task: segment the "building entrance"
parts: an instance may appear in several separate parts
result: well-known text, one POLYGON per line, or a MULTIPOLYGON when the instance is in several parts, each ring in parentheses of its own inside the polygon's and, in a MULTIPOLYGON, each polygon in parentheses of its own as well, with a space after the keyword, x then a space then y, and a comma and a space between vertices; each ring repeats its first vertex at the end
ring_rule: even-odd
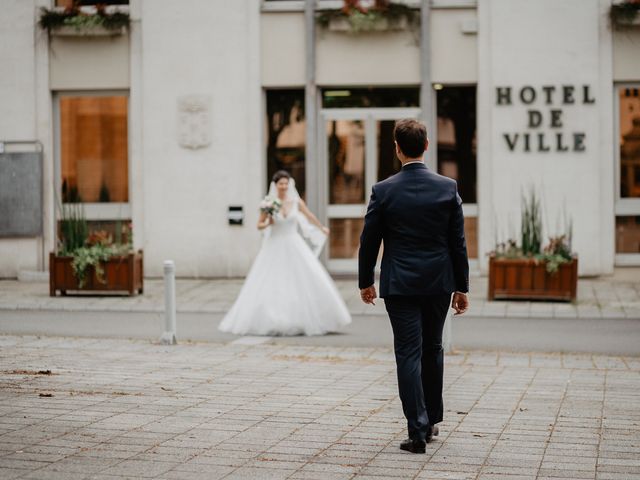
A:
POLYGON ((399 171, 400 163, 395 154, 393 131, 395 121, 404 118, 417 118, 420 112, 418 108, 344 108, 340 109, 324 109, 320 111, 319 131, 320 213, 331 230, 329 242, 324 252, 326 264, 331 273, 356 273, 359 238, 363 225, 363 219, 373 184, 399 171))

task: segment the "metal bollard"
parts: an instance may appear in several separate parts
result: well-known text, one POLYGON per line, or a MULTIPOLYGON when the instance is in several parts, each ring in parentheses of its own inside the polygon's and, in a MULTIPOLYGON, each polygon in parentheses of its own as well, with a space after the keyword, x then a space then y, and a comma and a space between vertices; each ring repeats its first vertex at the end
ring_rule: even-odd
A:
POLYGON ((164 263, 164 279, 165 301, 165 331, 161 337, 160 342, 165 345, 173 345, 177 343, 176 336, 176 314, 175 291, 175 263, 171 260, 166 260, 164 263))

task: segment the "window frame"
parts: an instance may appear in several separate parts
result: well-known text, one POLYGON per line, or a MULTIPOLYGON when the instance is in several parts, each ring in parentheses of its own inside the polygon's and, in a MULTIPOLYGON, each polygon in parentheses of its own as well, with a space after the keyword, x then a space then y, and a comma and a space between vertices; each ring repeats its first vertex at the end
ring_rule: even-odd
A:
MULTIPOLYGON (((132 176, 131 157, 131 135, 130 90, 63 90, 53 92, 54 159, 54 196, 56 205, 62 205, 61 148, 61 117, 60 100, 64 97, 99 97, 124 96, 127 100, 127 168, 128 182, 127 189, 129 201, 104 203, 100 202, 83 202, 86 220, 127 220, 132 218, 131 198, 132 194, 131 181, 132 176)), ((56 211, 56 221, 59 212, 56 211)))
MULTIPOLYGON (((614 169, 614 188, 615 192, 614 221, 614 238, 616 235, 616 221, 617 217, 626 216, 640 216, 640 197, 636 198, 623 198, 620 191, 621 171, 621 160, 619 139, 621 134, 620 117, 620 98, 619 93, 620 89, 629 88, 635 88, 640 89, 640 81, 635 82, 614 82, 613 88, 614 100, 614 137, 613 148, 615 166, 614 169)), ((615 241, 614 244, 615 266, 640 266, 640 253, 617 253, 615 241)))
MULTIPOLYGON (((438 150, 437 146, 438 138, 438 127, 437 96, 440 89, 436 88, 437 84, 444 88, 461 87, 476 87, 476 138, 478 150, 476 153, 476 203, 465 203, 463 198, 463 213, 464 217, 475 218, 477 229, 477 242, 479 248, 480 238, 479 205, 478 201, 480 196, 480 184, 478 180, 478 174, 480 170, 480 165, 479 144, 481 140, 478 135, 478 83, 438 82, 433 81, 431 88, 434 93, 433 112, 433 117, 435 120, 428 133, 429 138, 431 142, 427 159, 427 164, 434 172, 438 172, 438 150)), ((483 254, 478 250, 478 254, 477 258, 469 258, 469 263, 471 271, 477 271, 479 268, 479 261, 483 254)))

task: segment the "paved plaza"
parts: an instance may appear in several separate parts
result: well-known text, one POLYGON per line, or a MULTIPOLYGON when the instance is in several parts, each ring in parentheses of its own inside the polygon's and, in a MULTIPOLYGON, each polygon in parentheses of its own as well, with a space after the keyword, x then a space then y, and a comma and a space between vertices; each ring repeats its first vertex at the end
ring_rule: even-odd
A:
POLYGON ((413 455, 397 449, 406 432, 398 398, 392 352, 385 348, 339 348, 311 346, 194 343, 168 347, 143 341, 2 336, 0 342, 0 479, 115 479, 130 478, 188 479, 424 479, 526 480, 524 479, 640 479, 640 358, 590 355, 462 352, 445 357, 445 417, 439 438, 427 446, 426 455, 413 455))

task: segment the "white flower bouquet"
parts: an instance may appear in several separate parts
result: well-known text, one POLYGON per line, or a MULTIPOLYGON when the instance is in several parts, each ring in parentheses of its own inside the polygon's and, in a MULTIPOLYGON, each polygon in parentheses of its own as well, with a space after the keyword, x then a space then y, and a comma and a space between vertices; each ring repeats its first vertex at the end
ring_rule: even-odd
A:
POLYGON ((268 214, 269 215, 274 216, 280 209, 283 203, 279 199, 266 196, 260 204, 260 211, 268 214))

